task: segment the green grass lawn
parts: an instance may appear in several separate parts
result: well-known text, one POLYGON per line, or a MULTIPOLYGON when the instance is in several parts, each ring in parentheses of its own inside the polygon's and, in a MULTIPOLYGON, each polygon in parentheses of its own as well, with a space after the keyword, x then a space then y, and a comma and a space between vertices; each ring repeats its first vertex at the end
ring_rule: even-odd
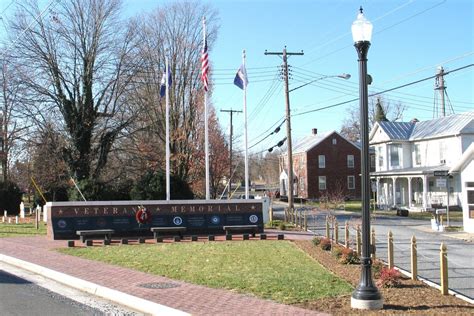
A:
POLYGON ((39 225, 39 229, 37 230, 34 223, 22 224, 12 224, 0 223, 0 237, 12 237, 25 236, 42 235, 46 235, 46 226, 42 221, 39 225))
POLYGON ((129 245, 98 247, 59 249, 64 253, 100 261, 192 283, 215 288, 222 288, 236 290, 242 293, 251 293, 259 297, 289 304, 331 296, 336 296, 349 293, 353 290, 348 283, 332 274, 302 251, 287 241, 233 241, 231 242, 198 242, 168 243, 149 245, 129 245))

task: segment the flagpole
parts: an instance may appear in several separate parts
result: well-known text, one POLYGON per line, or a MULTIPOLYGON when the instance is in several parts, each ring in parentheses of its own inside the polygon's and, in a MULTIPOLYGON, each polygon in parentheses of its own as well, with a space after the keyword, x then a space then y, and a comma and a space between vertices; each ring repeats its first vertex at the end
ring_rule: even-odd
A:
POLYGON ((169 201, 170 199, 170 143, 169 120, 169 74, 168 55, 167 57, 168 52, 166 52, 165 61, 165 77, 166 97, 165 101, 166 107, 166 144, 166 200, 169 201))
MULTIPOLYGON (((244 125, 245 141, 244 140, 245 146, 245 158, 244 156, 245 162, 245 195, 246 199, 249 199, 249 180, 248 159, 248 144, 247 123, 247 102, 246 98, 247 92, 247 80, 243 80, 243 85, 244 89, 243 98, 244 125)), ((243 61, 243 66, 245 70, 246 68, 245 64, 246 58, 246 53, 244 49, 243 51, 242 57, 243 61)))
MULTIPOLYGON (((204 115, 205 127, 205 170, 206 176, 205 174, 206 180, 205 178, 206 184, 206 200, 210 199, 209 177, 209 154, 208 133, 208 114, 207 95, 207 91, 208 90, 204 89, 204 107, 205 111, 204 115)), ((203 21, 203 41, 205 45, 206 39, 206 20, 204 16, 203 21)))

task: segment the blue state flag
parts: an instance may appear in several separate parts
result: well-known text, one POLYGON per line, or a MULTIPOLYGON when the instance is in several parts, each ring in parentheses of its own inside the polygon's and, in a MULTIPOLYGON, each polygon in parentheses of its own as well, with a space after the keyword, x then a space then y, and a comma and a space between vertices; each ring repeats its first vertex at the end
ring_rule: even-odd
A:
MULTIPOLYGON (((160 87, 160 96, 163 97, 165 96, 166 90, 166 72, 164 72, 161 80, 160 87)), ((168 70, 168 87, 170 87, 172 82, 171 71, 168 70)))
POLYGON ((234 84, 243 90, 245 88, 243 87, 248 85, 248 80, 246 70, 244 65, 242 64, 238 70, 234 80, 234 84))

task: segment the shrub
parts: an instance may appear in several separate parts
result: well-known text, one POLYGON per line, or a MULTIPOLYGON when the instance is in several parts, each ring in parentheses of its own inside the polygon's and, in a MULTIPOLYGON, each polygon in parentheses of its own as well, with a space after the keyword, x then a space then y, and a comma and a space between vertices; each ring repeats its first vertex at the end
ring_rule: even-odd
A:
POLYGON ((338 246, 333 246, 332 249, 332 255, 337 259, 339 259, 341 257, 342 253, 342 248, 338 246))
POLYGON ((382 261, 378 260, 374 260, 372 264, 372 268, 374 275, 375 278, 379 278, 380 276, 381 271, 384 267, 384 265, 382 261))
POLYGON ((286 230, 286 226, 284 222, 280 222, 279 225, 279 229, 282 230, 286 230))
POLYGON ((0 210, 3 217, 3 210, 7 210, 9 215, 15 215, 19 214, 19 206, 21 202, 22 193, 18 186, 13 182, 8 181, 4 182, 0 182, 0 210))
POLYGON ((321 249, 325 250, 326 251, 332 250, 331 249, 331 245, 332 247, 331 240, 327 238, 322 238, 320 244, 321 249))
POLYGON ((314 237, 312 240, 312 242, 314 246, 318 246, 321 242, 321 238, 317 237, 314 237))
MULTIPOLYGON (((162 200, 166 199, 165 174, 161 171, 149 171, 135 184, 130 194, 132 199, 139 200, 162 200)), ((171 199, 193 199, 194 195, 187 183, 178 177, 172 176, 170 178, 171 199)))
POLYGON ((386 267, 383 267, 380 272, 380 276, 377 282, 377 286, 380 287, 386 288, 395 287, 399 286, 401 282, 401 273, 397 270, 394 268, 390 269, 386 267))
POLYGON ((341 252, 341 255, 339 259, 339 262, 343 264, 356 264, 360 263, 359 258, 359 257, 357 254, 357 252, 349 248, 343 248, 341 252))

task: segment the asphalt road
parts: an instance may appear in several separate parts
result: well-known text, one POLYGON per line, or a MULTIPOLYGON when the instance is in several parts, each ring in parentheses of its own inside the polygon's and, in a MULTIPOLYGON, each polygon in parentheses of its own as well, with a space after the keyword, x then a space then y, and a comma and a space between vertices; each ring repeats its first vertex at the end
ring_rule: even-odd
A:
MULTIPOLYGON (((390 230, 393 234, 394 246, 394 262, 396 266, 410 272, 410 241, 412 236, 416 236, 418 255, 418 276, 440 285, 440 246, 442 242, 447 246, 448 268, 448 288, 474 300, 474 242, 461 239, 459 233, 438 232, 431 230, 431 223, 426 220, 416 220, 405 217, 391 216, 377 216, 370 222, 376 233, 376 257, 387 262, 387 235, 390 230)), ((339 224, 339 242, 344 243, 344 222, 348 220, 351 228, 362 222, 359 214, 340 211, 330 213, 336 216, 339 224)), ((316 214, 308 217, 308 227, 318 235, 325 235, 325 218, 328 212, 317 212, 316 214)), ((284 204, 273 204, 274 216, 282 218, 284 204)), ((355 229, 350 228, 350 239, 354 244, 355 229)), ((452 221, 451 225, 461 225, 452 221)))
POLYGON ((0 262, 0 314, 3 316, 26 316, 35 315, 42 316, 46 315, 50 316, 63 315, 138 315, 132 311, 122 308, 103 300, 91 296, 82 292, 72 289, 48 279, 39 276, 6 264, 0 262))

